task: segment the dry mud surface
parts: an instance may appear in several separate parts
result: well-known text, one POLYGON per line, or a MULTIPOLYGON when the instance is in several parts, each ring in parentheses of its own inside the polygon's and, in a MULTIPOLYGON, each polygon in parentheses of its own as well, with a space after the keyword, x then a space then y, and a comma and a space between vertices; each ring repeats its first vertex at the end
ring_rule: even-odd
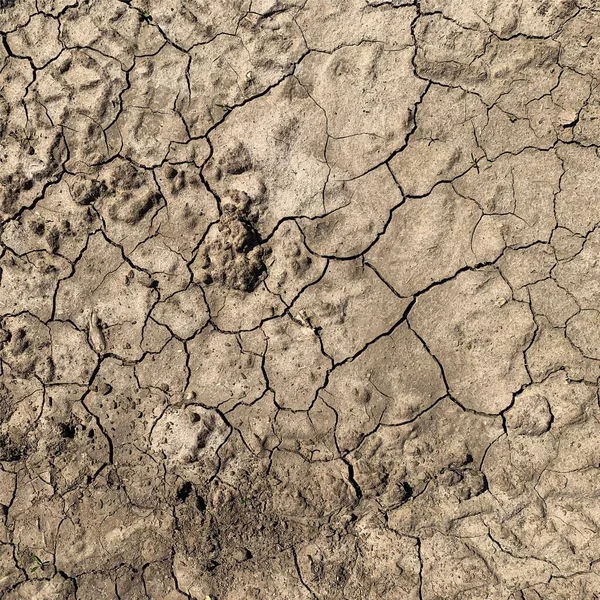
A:
POLYGON ((588 600, 600 598, 600 153, 600 0, 0 0, 0 598, 12 600, 588 600))

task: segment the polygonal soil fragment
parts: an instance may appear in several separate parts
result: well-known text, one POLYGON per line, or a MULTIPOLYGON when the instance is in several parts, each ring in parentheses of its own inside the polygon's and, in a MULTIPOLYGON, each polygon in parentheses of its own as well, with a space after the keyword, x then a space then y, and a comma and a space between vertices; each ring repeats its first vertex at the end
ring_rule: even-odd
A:
POLYGON ((512 291, 495 269, 484 269, 461 273, 456 278, 432 289, 418 299, 409 316, 410 325, 424 341, 433 355, 438 358, 444 370, 451 394, 464 406, 486 413, 498 413, 510 404, 513 394, 529 381, 523 354, 533 337, 534 323, 529 306, 512 300, 512 291))
POLYGON ((303 321, 316 330, 323 343, 324 352, 337 363, 346 360, 364 349, 366 345, 393 327, 402 317, 404 311, 409 304, 409 299, 401 298, 395 295, 370 268, 361 265, 360 260, 334 262, 330 263, 323 277, 315 284, 306 289, 292 307, 291 314, 296 320, 303 321))
POLYGON ((275 392, 275 400, 278 406, 298 410, 307 410, 314 401, 316 392, 325 382, 326 373, 331 364, 331 359, 323 355, 319 339, 311 327, 293 321, 288 317, 269 321, 262 327, 267 339, 267 351, 265 357, 265 371, 270 387, 275 392))
POLYGON ((208 321, 209 316, 203 292, 198 286, 192 285, 186 290, 179 292, 156 304, 152 312, 153 318, 159 323, 166 325, 174 334, 183 339, 189 339, 202 329, 208 321))
POLYGON ((572 294, 581 308, 600 310, 600 282, 598 278, 598 271, 600 267, 597 258, 600 247, 600 230, 595 230, 588 235, 581 251, 570 260, 561 262, 555 267, 553 274, 558 284, 572 294))
POLYGON ((535 393, 537 387, 533 386, 516 396, 514 405, 506 412, 506 423, 507 429, 520 435, 533 436, 539 436, 547 432, 550 428, 554 418, 551 412, 549 402, 543 395, 539 395, 535 393))
POLYGON ((461 195, 475 200, 484 213, 477 225, 472 240, 472 248, 479 262, 495 261, 507 246, 525 246, 537 241, 548 242, 556 225, 554 209, 554 196, 559 192, 563 169, 560 161, 553 152, 527 150, 517 156, 505 155, 492 162, 481 162, 477 169, 472 169, 462 177, 453 182, 453 187, 461 195))
POLYGON ((65 138, 70 151, 70 160, 85 165, 91 165, 107 159, 112 153, 108 147, 104 131, 118 115, 118 96, 126 87, 125 74, 117 61, 90 49, 74 49, 62 52, 58 59, 52 62, 40 72, 31 88, 31 97, 44 107, 48 117, 54 125, 62 125, 65 138))
POLYGON ((205 135, 210 129, 223 120, 232 109, 276 84, 289 74, 306 51, 302 33, 292 16, 282 11, 277 11, 264 17, 248 13, 240 22, 236 36, 218 36, 208 44, 196 45, 190 52, 191 61, 189 69, 191 83, 189 103, 181 109, 193 136, 205 135))
POLYGON ((250 403, 259 397, 264 387, 264 382, 260 358, 254 354, 243 351, 236 336, 232 334, 224 334, 210 328, 206 328, 186 344, 190 355, 189 365, 190 375, 188 389, 202 405, 218 407, 225 404, 232 406, 240 402, 250 403))
POLYGON ((340 366, 331 373, 327 385, 320 393, 320 397, 337 412, 336 440, 343 451, 357 447, 364 437, 372 432, 382 423, 389 425, 398 424, 412 420, 447 393, 440 368, 414 333, 404 323, 396 328, 392 333, 376 341, 354 360, 340 366), (394 369, 389 370, 387 361, 393 361, 394 369))
POLYGON ((475 264, 475 257, 470 246, 474 230, 481 216, 481 211, 474 201, 458 196, 449 185, 437 186, 430 195, 424 198, 407 200, 403 205, 394 210, 389 226, 375 245, 366 253, 366 259, 398 294, 405 297, 421 291, 434 282, 448 278, 461 269, 475 264))
POLYGON ((324 216, 311 219, 306 218, 298 221, 305 236, 307 247, 323 256, 334 256, 338 258, 353 257, 363 252, 376 241, 385 228, 390 218, 390 211, 402 202, 402 195, 386 166, 382 166, 357 179, 351 180, 329 180, 324 193, 324 202, 327 212, 324 216))
POLYGON ((7 40, 12 52, 19 56, 27 56, 31 58, 34 66, 39 69, 43 67, 51 60, 57 57, 61 50, 62 46, 59 40, 59 26, 58 21, 42 14, 36 14, 30 19, 27 25, 8 35, 7 40))
POLYGON ((15 0, 2 0, 0 7, 2 11, 0 14, 0 31, 10 31, 20 26, 25 25, 29 17, 36 12, 35 0, 25 0, 21 1, 15 0))
POLYGON ((129 266, 123 259, 121 251, 110 243, 100 233, 91 236, 87 247, 76 266, 74 276, 60 283, 56 299, 56 319, 70 319, 81 329, 86 329, 96 351, 100 353, 113 353, 124 358, 134 359, 141 355, 140 345, 144 323, 156 294, 150 286, 150 278, 144 273, 129 266))
POLYGON ((450 181, 468 170, 484 155, 479 145, 477 135, 486 122, 485 107, 478 97, 459 89, 449 89, 436 85, 430 85, 416 111, 416 130, 407 143, 389 162, 390 169, 406 195, 424 195, 429 193, 435 184, 441 181, 450 181), (460 111, 455 110, 457 106, 461 107, 460 111))
POLYGON ((129 86, 120 98, 122 110, 117 120, 106 133, 110 149, 146 167, 159 166, 166 157, 171 142, 186 142, 189 138, 185 124, 179 112, 180 106, 186 99, 186 69, 189 61, 184 53, 169 45, 165 45, 157 53, 150 56, 136 59, 129 76, 129 86))
POLYGON ((356 177, 389 158, 404 142, 412 123, 414 107, 426 87, 426 83, 415 76, 411 61, 413 52, 410 48, 387 51, 382 43, 363 43, 356 46, 343 47, 330 55, 326 53, 312 53, 304 59, 297 73, 298 80, 327 116, 327 132, 331 138, 327 147, 327 160, 333 167, 333 176, 356 177), (355 151, 360 143, 360 155, 355 151))

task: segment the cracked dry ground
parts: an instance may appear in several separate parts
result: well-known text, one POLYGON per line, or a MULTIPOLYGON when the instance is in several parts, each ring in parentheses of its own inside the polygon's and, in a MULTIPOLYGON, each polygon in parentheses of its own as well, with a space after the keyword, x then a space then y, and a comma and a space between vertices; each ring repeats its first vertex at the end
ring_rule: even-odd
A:
POLYGON ((0 0, 0 598, 29 600, 592 600, 600 596, 600 201, 600 0, 0 0))

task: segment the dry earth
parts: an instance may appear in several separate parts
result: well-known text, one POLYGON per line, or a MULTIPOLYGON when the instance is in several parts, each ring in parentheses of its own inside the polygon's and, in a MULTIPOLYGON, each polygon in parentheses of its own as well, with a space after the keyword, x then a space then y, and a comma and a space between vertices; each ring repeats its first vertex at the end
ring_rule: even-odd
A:
POLYGON ((0 0, 0 596, 6 600, 590 600, 600 598, 600 153, 600 0, 0 0))

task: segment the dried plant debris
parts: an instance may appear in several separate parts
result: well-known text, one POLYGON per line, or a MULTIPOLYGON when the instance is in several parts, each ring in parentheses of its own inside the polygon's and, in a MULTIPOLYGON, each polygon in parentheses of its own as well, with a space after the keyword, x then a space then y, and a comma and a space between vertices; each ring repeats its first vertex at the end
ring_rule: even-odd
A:
POLYGON ((598 387, 600 376, 600 1, 589 0, 0 0, 0 599, 17 600, 589 600, 600 598, 600 415, 598 387))

